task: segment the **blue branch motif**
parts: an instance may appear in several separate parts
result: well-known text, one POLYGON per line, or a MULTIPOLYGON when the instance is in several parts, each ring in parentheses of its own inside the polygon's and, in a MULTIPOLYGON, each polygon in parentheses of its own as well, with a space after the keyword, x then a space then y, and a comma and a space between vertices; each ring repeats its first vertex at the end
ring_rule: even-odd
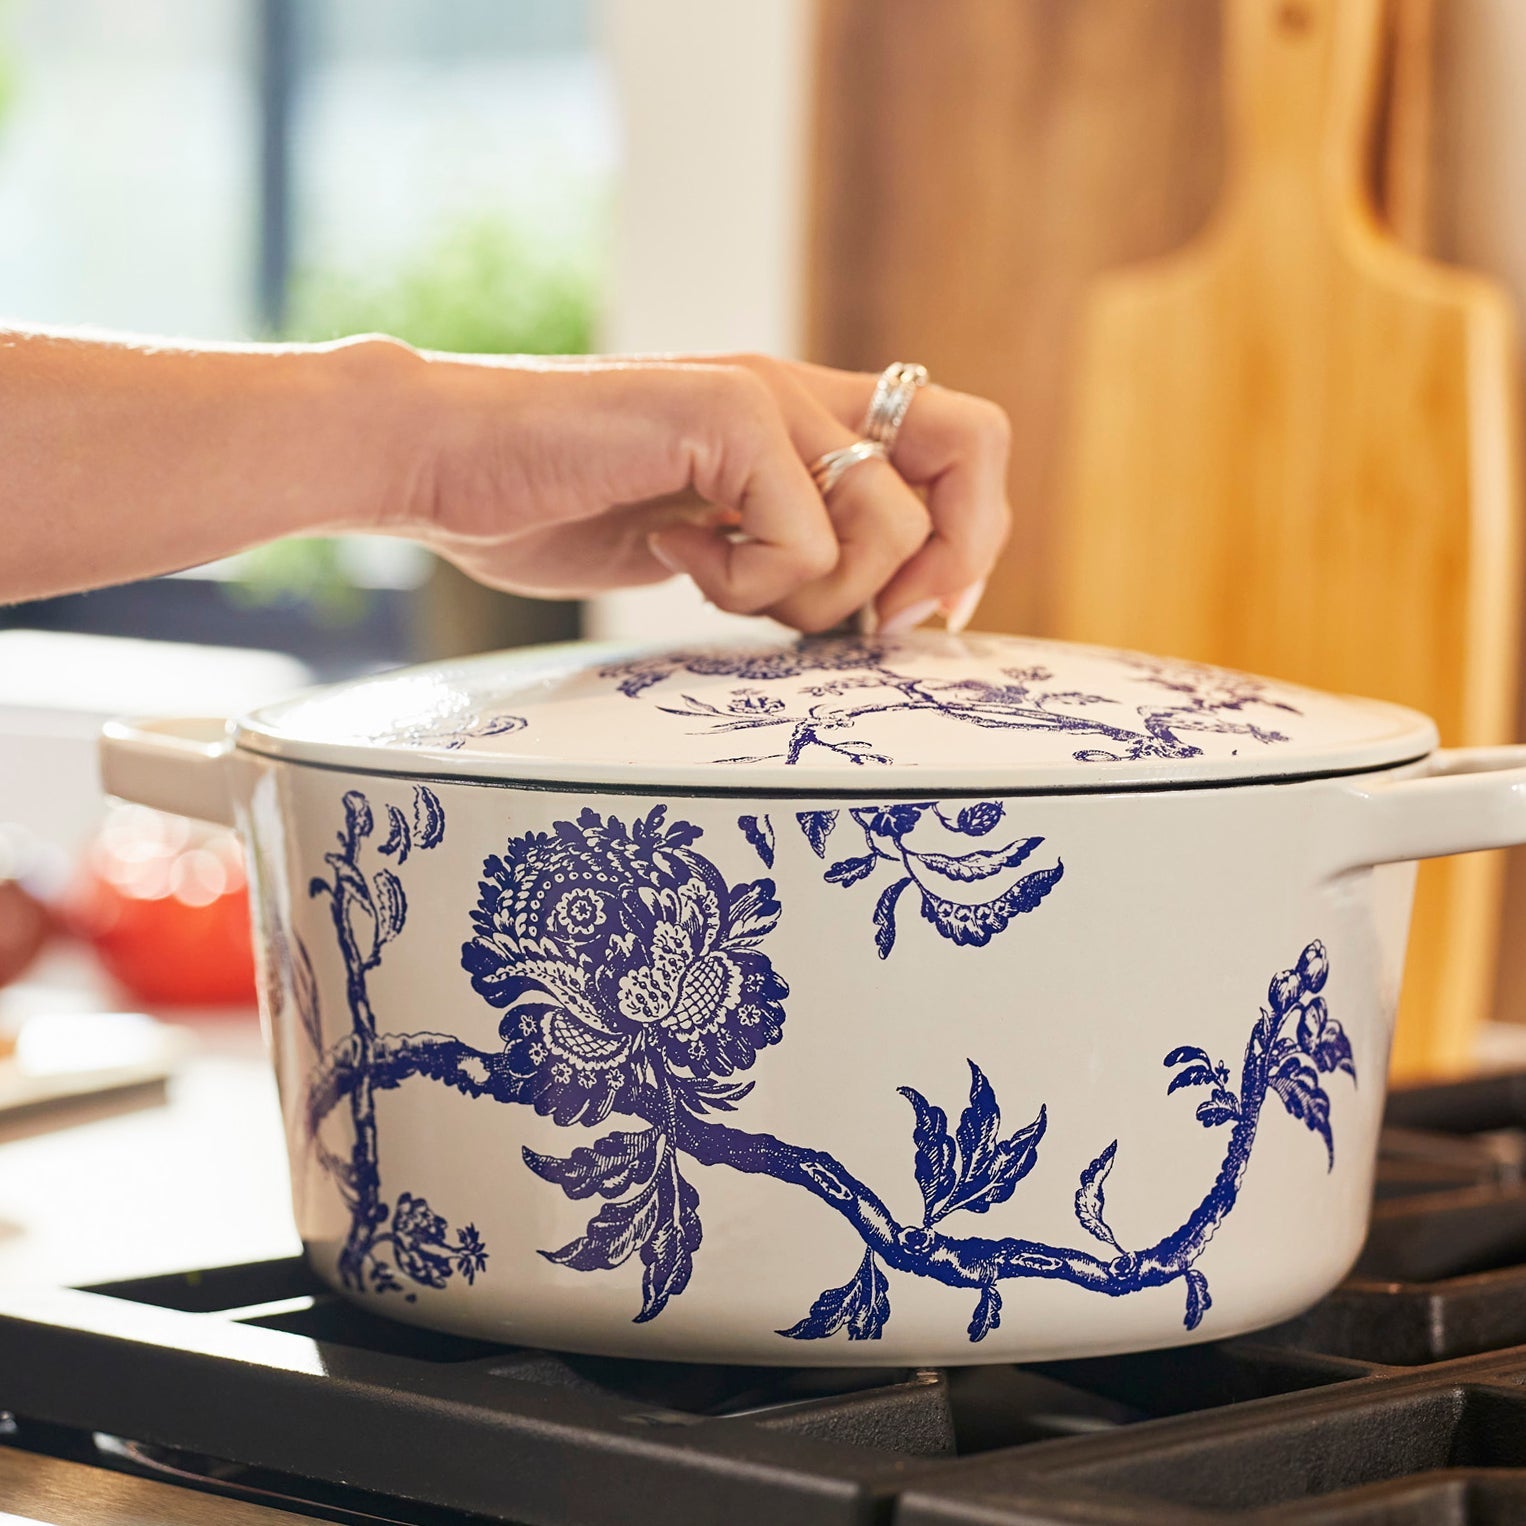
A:
POLYGON ((1095 741, 1072 752, 1081 763, 1192 758, 1202 751, 1182 733, 1201 732, 1241 735, 1263 746, 1287 741, 1289 737, 1246 717, 1246 712, 1269 709, 1297 715, 1293 706, 1270 697, 1262 680, 1205 665, 1117 653, 1116 660, 1138 680, 1162 690, 1162 704, 1137 706, 1137 721, 1105 720, 1103 711, 1120 703, 1109 696, 1056 688, 1051 670, 1041 666, 1004 668, 999 681, 973 677, 955 680, 915 678, 895 669, 896 641, 818 636, 781 648, 754 651, 686 650, 608 664, 598 671, 628 698, 636 698, 682 674, 742 679, 722 704, 684 693, 658 710, 697 722, 698 735, 743 734, 777 742, 773 750, 715 757, 716 764, 778 762, 793 766, 813 752, 827 752, 855 765, 890 764, 894 759, 854 732, 878 716, 917 711, 987 729, 1063 732, 1095 741), (789 698, 769 690, 785 681, 795 681, 789 698))
MULTIPOLYGON (((1199 1090, 1198 1124, 1227 1131, 1222 1165, 1204 1197, 1181 1224, 1147 1247, 1126 1248, 1108 1223, 1106 1189, 1119 1149, 1114 1139, 1080 1172, 1073 1212, 1091 1247, 967 1233, 963 1216, 998 1212, 1037 1169, 1048 1120, 1045 1108, 1009 1131, 990 1080, 975 1061, 958 1122, 916 1086, 906 1085, 921 1222, 901 1223, 882 1198, 831 1154, 727 1122, 749 1094, 758 1057, 783 1040, 788 986, 763 948, 783 914, 771 879, 732 884, 696 846, 703 831, 657 807, 629 822, 594 811, 514 838, 485 861, 462 963, 477 993, 501 1012, 501 1050, 480 1050, 448 1032, 378 1033, 365 981, 406 923, 407 902, 392 870, 363 868, 360 855, 375 826, 366 796, 352 790, 343 797, 345 825, 312 894, 327 897, 346 976, 352 1029, 317 1055, 305 1100, 308 1134, 349 1207, 352 1224, 339 1264, 345 1287, 375 1293, 475 1280, 488 1254, 472 1224, 454 1233, 423 1198, 404 1191, 393 1205, 381 1202, 374 1096, 419 1075, 469 1097, 527 1106, 584 1136, 566 1155, 522 1150, 525 1167, 575 1202, 598 1203, 581 1234, 541 1255, 574 1273, 612 1272, 634 1261, 642 1267, 637 1323, 654 1319, 691 1284, 703 1238, 700 1193, 688 1175, 694 1164, 762 1176, 796 1188, 851 1227, 864 1249, 845 1283, 828 1286, 780 1337, 797 1340, 881 1338, 891 1315, 892 1273, 927 1278, 974 1296, 967 1337, 977 1343, 1001 1324, 1003 1282, 1046 1277, 1114 1298, 1178 1281, 1183 1287, 1185 1329, 1196 1329, 1212 1304, 1200 1256, 1236 1202, 1268 1097, 1322 1140, 1333 1169, 1331 1103, 1323 1078, 1355 1071, 1350 1042, 1324 1000, 1329 959, 1318 940, 1274 977, 1236 1075, 1201 1047, 1183 1044, 1166 1054, 1167 1094, 1199 1090), (318 1142, 323 1121, 348 1101, 355 1144, 345 1160, 318 1142)), ((376 852, 397 862, 441 841, 445 818, 432 791, 417 786, 411 813, 386 806, 387 835, 376 852)), ((990 834, 1002 820, 999 804, 976 801, 948 817, 972 837, 990 834)), ((822 857, 836 816, 801 812, 801 829, 822 857)), ((299 1004, 317 1001, 304 951, 286 973, 299 1004)), ((308 1033, 321 1033, 315 1010, 303 1018, 308 1033)))
MULTIPOLYGON (((892 865, 897 876, 884 886, 873 910, 876 946, 881 959, 889 957, 897 937, 896 910, 902 894, 914 885, 923 917, 939 935, 957 945, 981 947, 1007 928, 1014 916, 1035 910, 1064 876, 1063 862, 1019 875, 1013 873, 1046 841, 1040 836, 1013 839, 1002 846, 949 854, 911 847, 908 841, 929 816, 950 833, 979 839, 991 833, 1004 817, 1004 806, 999 801, 984 801, 953 807, 930 801, 851 808, 847 813, 861 832, 866 852, 832 862, 823 875, 828 883, 848 888, 870 877, 884 864, 892 865), (966 898, 976 886, 985 893, 977 899, 966 898)), ((797 813, 797 822, 816 856, 825 858, 827 843, 839 819, 840 811, 797 813)))
MULTIPOLYGON (((404 1191, 393 1205, 381 1200, 374 1092, 387 1084, 379 1060, 392 1041, 378 1035, 365 977, 381 963, 384 948, 404 930, 408 902, 398 875, 387 866, 365 869, 362 850, 378 826, 366 795, 353 789, 342 797, 344 824, 337 837, 338 848, 323 857, 331 874, 311 878, 309 895, 328 899, 334 933, 346 967, 351 1030, 340 1043, 355 1078, 348 1091, 353 1142, 348 1160, 318 1144, 320 1159, 348 1207, 352 1223, 339 1259, 339 1274, 346 1288, 382 1293, 403 1291, 409 1303, 417 1298, 404 1281, 438 1290, 458 1273, 470 1285, 485 1268, 489 1254, 475 1226, 467 1223, 456 1235, 423 1197, 404 1191)), ((414 786, 411 810, 385 805, 386 836, 375 851, 401 868, 413 851, 430 851, 443 840, 446 818, 437 796, 425 786, 414 786)), ((315 1043, 321 1031, 317 986, 306 949, 298 939, 291 983, 304 1028, 315 1043)), ((317 1143, 316 1120, 310 1132, 317 1143)))
POLYGON ((742 814, 738 818, 738 826, 746 839, 756 852, 766 868, 773 868, 776 848, 776 840, 773 826, 769 815, 742 814))

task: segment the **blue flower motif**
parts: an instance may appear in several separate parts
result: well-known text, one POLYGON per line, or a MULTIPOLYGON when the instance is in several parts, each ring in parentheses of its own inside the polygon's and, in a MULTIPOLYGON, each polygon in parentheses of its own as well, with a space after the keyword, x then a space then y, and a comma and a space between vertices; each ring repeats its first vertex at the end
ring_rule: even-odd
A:
POLYGON ((618 691, 631 698, 680 671, 702 676, 731 676, 754 682, 801 677, 809 673, 860 670, 877 671, 890 649, 884 642, 825 637, 806 637, 794 644, 770 650, 697 649, 626 660, 600 668, 600 677, 617 680, 618 691))
POLYGON ((874 809, 869 815, 867 824, 870 831, 876 835, 899 839, 912 831, 918 823, 923 813, 931 808, 931 802, 894 804, 874 809))
POLYGON ((877 668, 893 648, 888 643, 833 637, 805 637, 794 644, 770 651, 736 652, 722 650, 710 653, 701 652, 682 656, 677 659, 687 671, 699 675, 736 676, 751 681, 791 678, 809 673, 877 668))
POLYGON ((469 1223, 462 1228, 456 1248, 456 1268, 470 1285, 474 1285, 476 1276, 484 1270, 488 1259, 488 1253, 479 1231, 474 1224, 469 1223))
POLYGON ((461 954, 479 995, 507 1011, 500 1025, 509 1073, 526 1081, 535 1110, 561 1123, 598 1123, 636 1088, 659 1081, 677 1086, 702 1105, 703 1085, 748 1069, 761 1049, 781 1040, 787 986, 757 945, 776 925, 780 911, 771 879, 729 887, 719 870, 691 846, 701 831, 687 822, 667 823, 663 806, 630 825, 587 808, 575 822, 557 822, 553 831, 511 839, 503 856, 487 859, 473 923, 476 934, 461 954))
POLYGON ((750 689, 739 689, 734 691, 727 708, 735 714, 770 714, 784 709, 784 701, 776 696, 764 694, 750 689))
POLYGON ((443 1288, 451 1275, 452 1260, 448 1250, 448 1227, 443 1217, 432 1210, 426 1200, 405 1192, 399 1198, 392 1219, 390 1234, 397 1266, 413 1281, 432 1288, 443 1288))

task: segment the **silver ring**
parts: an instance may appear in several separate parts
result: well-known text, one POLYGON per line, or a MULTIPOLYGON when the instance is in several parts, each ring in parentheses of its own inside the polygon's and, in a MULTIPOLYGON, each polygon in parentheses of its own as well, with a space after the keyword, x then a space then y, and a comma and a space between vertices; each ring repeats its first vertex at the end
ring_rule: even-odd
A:
POLYGON ((916 393, 928 383, 928 372, 924 366, 914 363, 895 362, 885 368, 878 379, 860 432, 865 438, 882 443, 888 452, 892 450, 897 436, 916 393))
POLYGON ((879 440, 859 439, 846 446, 825 453, 812 463, 809 469, 814 482, 823 499, 828 498, 846 473, 860 463, 871 460, 888 461, 887 447, 879 440))

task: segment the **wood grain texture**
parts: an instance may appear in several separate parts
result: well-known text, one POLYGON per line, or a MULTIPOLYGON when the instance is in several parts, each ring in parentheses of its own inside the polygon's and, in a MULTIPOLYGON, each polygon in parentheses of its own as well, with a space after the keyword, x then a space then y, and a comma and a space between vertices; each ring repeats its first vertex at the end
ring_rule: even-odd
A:
POLYGON ((1435 137, 1436 53, 1437 46, 1435 0, 1390 0, 1383 62, 1379 75, 1378 130, 1374 146, 1375 194, 1385 221, 1400 244, 1415 253, 1433 253, 1434 173, 1431 148, 1435 137))
MULTIPOLYGON (((1058 628, 1064 635, 1218 661, 1320 686, 1394 699, 1434 714, 1449 745, 1507 740, 1513 731, 1520 568, 1514 329, 1509 305, 1493 284, 1409 255, 1376 222, 1367 192, 1381 0, 1228 0, 1225 59, 1232 151, 1223 199, 1206 231, 1172 256, 1110 276, 1096 287, 1082 331, 1071 451, 1066 464, 1058 628)), ((1476 856, 1430 867, 1422 874, 1395 1072, 1405 1076, 1461 1068, 1491 995, 1500 859, 1476 856)))
POLYGON ((299 1526, 312 1518, 58 1459, 0 1447, 0 1526, 14 1519, 42 1526, 299 1526))
POLYGON ((921 360, 941 382, 994 397, 1012 416, 1014 534, 978 621, 991 629, 1042 630, 1049 621, 1055 468, 1074 324, 1087 283, 1098 271, 1172 249, 1196 229, 1209 211, 1221 175, 1217 0, 820 0, 806 350, 824 362, 876 371, 892 359, 921 360))
MULTIPOLYGON (((1430 185, 1424 247, 1438 257, 1487 272, 1506 284, 1519 308, 1526 303, 1526 201, 1517 192, 1526 173, 1526 138, 1519 129, 1519 103, 1526 84, 1526 8, 1516 0, 1446 0, 1434 14, 1433 130, 1427 146, 1430 185)), ((1499 1019, 1526 1023, 1526 940, 1517 931, 1526 927, 1526 848, 1510 853, 1493 1013, 1499 1019)), ((1526 737, 1525 705, 1517 716, 1517 736, 1526 737)))

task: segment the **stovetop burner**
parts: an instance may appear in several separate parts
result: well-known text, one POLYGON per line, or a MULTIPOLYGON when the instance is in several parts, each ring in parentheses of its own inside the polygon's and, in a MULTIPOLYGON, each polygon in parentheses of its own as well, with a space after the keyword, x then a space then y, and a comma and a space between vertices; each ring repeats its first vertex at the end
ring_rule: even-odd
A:
POLYGON ((491 1345, 397 1325, 336 1299, 292 1259, 38 1294, 0 1294, 0 1406, 13 1415, 0 1442, 252 1499, 328 1521, 440 1526, 476 1520, 563 1526, 624 1522, 892 1523, 901 1526, 1156 1522, 1463 1523, 1526 1520, 1526 1074, 1396 1094, 1389 1105, 1372 1232, 1354 1276, 1308 1315, 1257 1337, 1115 1358, 928 1372, 714 1367, 588 1358, 491 1345))

